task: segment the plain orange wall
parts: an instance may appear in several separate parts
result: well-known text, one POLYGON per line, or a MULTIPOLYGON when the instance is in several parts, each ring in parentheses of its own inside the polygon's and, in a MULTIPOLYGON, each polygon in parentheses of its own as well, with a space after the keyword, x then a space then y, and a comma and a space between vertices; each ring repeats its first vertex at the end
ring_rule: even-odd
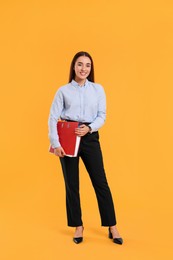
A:
MULTIPOLYGON (((117 208, 119 224, 126 234, 128 221, 138 214, 141 221, 135 228, 145 230, 150 224, 153 233, 159 233, 158 228, 160 224, 164 225, 164 230, 170 230, 173 215, 171 210, 172 198, 173 165, 172 161, 173 151, 173 42, 173 1, 138 1, 90 0, 83 2, 78 0, 70 1, 34 1, 7 0, 0 3, 0 16, 1 38, 0 45, 1 75, 0 79, 1 91, 0 95, 1 123, 0 131, 1 143, 1 174, 0 191, 2 210, 2 226, 19 217, 40 218, 43 223, 50 215, 62 218, 61 222, 66 225, 65 214, 59 212, 65 210, 64 193, 64 186, 59 163, 57 159, 48 153, 49 140, 47 123, 50 106, 56 90, 68 80, 69 67, 73 55, 80 50, 85 50, 91 53, 95 62, 96 81, 104 86, 107 97, 107 120, 105 126, 100 130, 101 140, 107 174, 117 208), (141 211, 147 213, 142 216, 141 211)), ((81 191, 86 221, 89 214, 88 210, 95 212, 96 203, 93 191, 84 168, 81 164, 81 191)), ((168 232, 164 236, 172 239, 168 232)))

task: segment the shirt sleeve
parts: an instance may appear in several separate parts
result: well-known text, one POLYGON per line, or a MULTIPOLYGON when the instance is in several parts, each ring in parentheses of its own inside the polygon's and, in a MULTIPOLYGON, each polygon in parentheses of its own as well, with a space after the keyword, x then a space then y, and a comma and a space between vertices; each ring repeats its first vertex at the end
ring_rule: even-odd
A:
POLYGON ((97 116, 94 121, 90 124, 90 126, 92 130, 92 132, 98 131, 103 125, 105 121, 106 117, 106 97, 105 92, 102 86, 100 85, 99 84, 100 88, 98 100, 98 107, 97 116))
POLYGON ((61 146, 59 141, 59 137, 57 131, 57 122, 60 117, 61 114, 63 109, 63 95, 61 91, 62 90, 58 90, 56 94, 55 95, 54 99, 51 106, 48 122, 49 133, 48 136, 52 147, 55 148, 59 147, 61 146))

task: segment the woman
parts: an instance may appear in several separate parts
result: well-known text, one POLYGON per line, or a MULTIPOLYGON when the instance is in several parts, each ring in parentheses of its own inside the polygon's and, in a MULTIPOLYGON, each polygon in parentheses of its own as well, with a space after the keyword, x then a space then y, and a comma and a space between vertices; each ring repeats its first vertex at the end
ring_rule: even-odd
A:
POLYGON ((78 52, 74 57, 71 63, 69 82, 68 84, 58 89, 52 104, 49 117, 49 136, 51 144, 54 149, 54 154, 60 158, 60 160, 64 177, 66 190, 66 202, 68 226, 76 227, 73 241, 78 244, 83 241, 83 226, 80 202, 79 189, 79 158, 82 159, 90 177, 93 186, 95 191, 98 203, 102 226, 108 226, 108 237, 113 239, 113 243, 122 244, 123 240, 120 236, 116 227, 116 220, 113 202, 110 190, 107 181, 104 169, 101 149, 100 147, 98 130, 104 123, 106 115, 106 100, 104 91, 101 85, 94 83, 94 67, 92 57, 86 52, 78 52), (57 131, 57 122, 59 118, 69 121, 75 121, 79 122, 79 126, 75 131, 76 135, 80 136, 81 140, 78 155, 77 157, 70 157, 66 156, 63 148, 59 142, 57 131))

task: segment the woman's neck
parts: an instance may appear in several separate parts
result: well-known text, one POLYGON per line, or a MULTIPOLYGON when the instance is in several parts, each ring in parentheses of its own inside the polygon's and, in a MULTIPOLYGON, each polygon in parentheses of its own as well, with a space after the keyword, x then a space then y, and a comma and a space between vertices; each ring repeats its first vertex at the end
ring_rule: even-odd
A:
POLYGON ((79 80, 81 79, 76 79, 75 77, 75 81, 79 84, 78 85, 82 87, 84 84, 85 86, 86 79, 82 80, 84 79, 79 80))

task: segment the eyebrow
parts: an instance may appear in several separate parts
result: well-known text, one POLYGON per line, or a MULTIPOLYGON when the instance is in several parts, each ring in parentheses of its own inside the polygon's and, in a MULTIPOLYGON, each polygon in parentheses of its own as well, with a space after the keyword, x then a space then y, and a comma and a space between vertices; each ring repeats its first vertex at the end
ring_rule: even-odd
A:
MULTIPOLYGON (((82 64, 84 63, 79 61, 78 64, 82 64)), ((89 63, 85 63, 91 65, 91 63, 87 62, 89 63)))

